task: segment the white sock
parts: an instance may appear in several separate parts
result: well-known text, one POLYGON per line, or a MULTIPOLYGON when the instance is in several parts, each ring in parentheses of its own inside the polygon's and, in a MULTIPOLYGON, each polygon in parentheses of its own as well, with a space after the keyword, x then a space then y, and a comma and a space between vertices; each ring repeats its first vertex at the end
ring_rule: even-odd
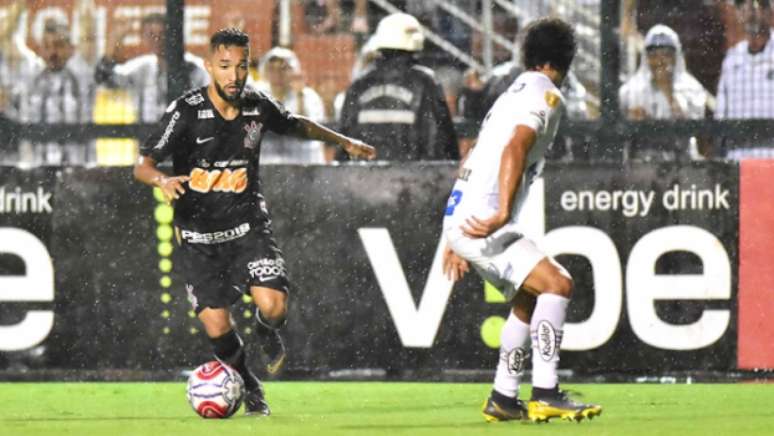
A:
POLYGON ((527 353, 523 348, 529 339, 530 333, 530 326, 517 318, 511 311, 503 327, 501 334, 501 344, 499 354, 499 358, 494 383, 494 389, 501 394, 513 398, 518 397, 519 383, 523 368, 514 368, 514 364, 522 367, 525 363, 521 353, 527 353))
POLYGON ((556 387, 558 383, 557 368, 559 360, 559 352, 569 299, 559 295, 545 293, 538 296, 536 305, 531 319, 530 330, 533 351, 532 362, 533 366, 532 371, 533 387, 548 389, 556 387))

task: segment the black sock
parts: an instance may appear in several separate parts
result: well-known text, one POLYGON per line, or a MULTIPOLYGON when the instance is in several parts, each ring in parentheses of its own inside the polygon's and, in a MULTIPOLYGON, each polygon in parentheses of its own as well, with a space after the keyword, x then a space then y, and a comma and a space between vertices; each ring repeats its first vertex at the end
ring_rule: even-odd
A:
POLYGON ((493 389, 491 392, 491 398, 498 404, 504 406, 513 408, 517 408, 518 404, 517 397, 509 397, 493 389))
POLYGON ((217 338, 209 338, 212 344, 215 357, 220 361, 234 368, 240 375, 243 379, 247 390, 252 390, 259 386, 258 380, 250 371, 247 367, 245 353, 242 340, 234 329, 217 338))

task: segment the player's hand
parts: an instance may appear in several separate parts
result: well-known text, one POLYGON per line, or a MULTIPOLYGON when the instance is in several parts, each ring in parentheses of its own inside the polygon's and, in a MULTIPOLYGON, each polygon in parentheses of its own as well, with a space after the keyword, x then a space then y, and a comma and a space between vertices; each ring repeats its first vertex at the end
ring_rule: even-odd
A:
POLYGON ((171 177, 161 176, 154 179, 154 183, 160 188, 168 204, 173 200, 177 200, 182 195, 186 192, 183 186, 184 183, 190 180, 190 176, 179 176, 171 177))
POLYGON ((361 141, 354 139, 348 139, 342 146, 345 151, 350 157, 357 158, 364 158, 370 160, 374 159, 376 155, 376 151, 375 148, 361 141))
POLYGON ((461 228, 465 235, 471 238, 483 238, 488 236, 505 225, 509 218, 508 214, 498 212, 488 218, 484 219, 480 219, 476 217, 471 217, 467 219, 465 224, 461 228))
POLYGON ((455 282, 463 277, 469 270, 469 263, 463 258, 459 256, 447 246, 444 250, 443 257, 443 271, 445 276, 453 282, 455 282))

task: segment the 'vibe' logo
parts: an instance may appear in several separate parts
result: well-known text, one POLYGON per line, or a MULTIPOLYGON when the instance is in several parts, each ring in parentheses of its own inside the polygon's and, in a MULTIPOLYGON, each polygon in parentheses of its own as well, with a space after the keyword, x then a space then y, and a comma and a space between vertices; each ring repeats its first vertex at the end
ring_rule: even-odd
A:
MULTIPOLYGON (((531 193, 522 211, 524 231, 549 255, 571 254, 586 257, 593 270, 594 307, 588 318, 578 323, 565 323, 562 349, 578 351, 595 349, 607 343, 618 328, 626 294, 626 311, 634 334, 645 343, 656 348, 668 350, 694 350, 713 345, 726 331, 730 322, 730 311, 726 309, 705 309, 694 323, 676 325, 664 320, 656 313, 656 302, 666 300, 727 300, 731 298, 731 262, 723 245, 713 234, 699 227, 687 225, 672 225, 655 229, 644 235, 633 245, 625 266, 613 241, 603 230, 588 226, 568 226, 545 232, 544 184, 542 178, 531 185, 531 193), (703 274, 660 275, 655 273, 655 263, 664 254, 673 251, 686 251, 700 257, 703 267, 703 274), (625 288, 622 269, 626 271, 625 288)), ((415 305, 400 262, 387 228, 360 228, 358 232, 366 251, 400 338, 405 347, 430 348, 436 335, 452 289, 452 283, 442 274, 442 252, 445 241, 439 241, 419 306, 415 305)))

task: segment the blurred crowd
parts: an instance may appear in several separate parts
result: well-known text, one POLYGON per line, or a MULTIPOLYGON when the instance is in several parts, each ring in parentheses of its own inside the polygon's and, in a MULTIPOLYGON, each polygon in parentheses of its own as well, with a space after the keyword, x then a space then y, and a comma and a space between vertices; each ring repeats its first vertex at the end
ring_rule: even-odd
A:
MULTIPOLYGON (((579 55, 563 88, 566 99, 566 118, 577 121, 596 120, 600 112, 599 0, 493 0, 492 28, 507 44, 493 44, 490 69, 460 59, 455 50, 479 60, 484 56, 486 39, 468 18, 482 19, 481 1, 470 0, 397 1, 351 0, 293 0, 294 10, 300 17, 295 28, 308 38, 343 38, 350 53, 323 51, 318 55, 351 60, 343 86, 313 80, 325 68, 309 63, 307 51, 292 44, 282 48, 278 34, 278 2, 274 2, 270 49, 255 53, 249 84, 271 95, 293 112, 336 126, 342 131, 377 146, 381 160, 459 160, 474 144, 475 133, 459 126, 478 125, 500 93, 522 72, 517 49, 521 30, 538 16, 557 15, 577 23, 579 55), (382 9, 384 2, 403 12, 394 14, 382 9)), ((0 118, 23 125, 155 123, 167 107, 166 18, 160 1, 160 10, 115 21, 100 39, 95 25, 99 7, 94 0, 72 0, 72 14, 48 14, 41 20, 30 21, 27 0, 11 0, 0 4, 0 118), (126 49, 132 35, 139 35, 139 54, 126 49)), ((774 43, 772 39, 772 6, 769 0, 688 0, 676 3, 647 0, 621 0, 621 86, 617 97, 622 118, 629 120, 774 119, 774 43)), ((132 159, 136 152, 136 140, 101 138, 85 143, 67 140, 37 142, 22 138, 14 144, 4 144, 2 163, 26 165, 79 165, 132 163, 115 157, 117 149, 132 159)), ((756 136, 717 148, 715 139, 698 134, 661 145, 648 138, 630 139, 624 146, 624 159, 639 161, 698 160, 715 157, 738 159, 774 157, 774 141, 756 136)), ((269 135, 264 138, 261 162, 324 164, 346 159, 322 143, 269 135)), ((209 82, 202 58, 186 50, 184 60, 186 88, 204 86, 209 82)), ((554 155, 565 160, 572 159, 572 142, 564 141, 554 155)), ((244 15, 225 12, 226 24, 245 28, 244 15)))

